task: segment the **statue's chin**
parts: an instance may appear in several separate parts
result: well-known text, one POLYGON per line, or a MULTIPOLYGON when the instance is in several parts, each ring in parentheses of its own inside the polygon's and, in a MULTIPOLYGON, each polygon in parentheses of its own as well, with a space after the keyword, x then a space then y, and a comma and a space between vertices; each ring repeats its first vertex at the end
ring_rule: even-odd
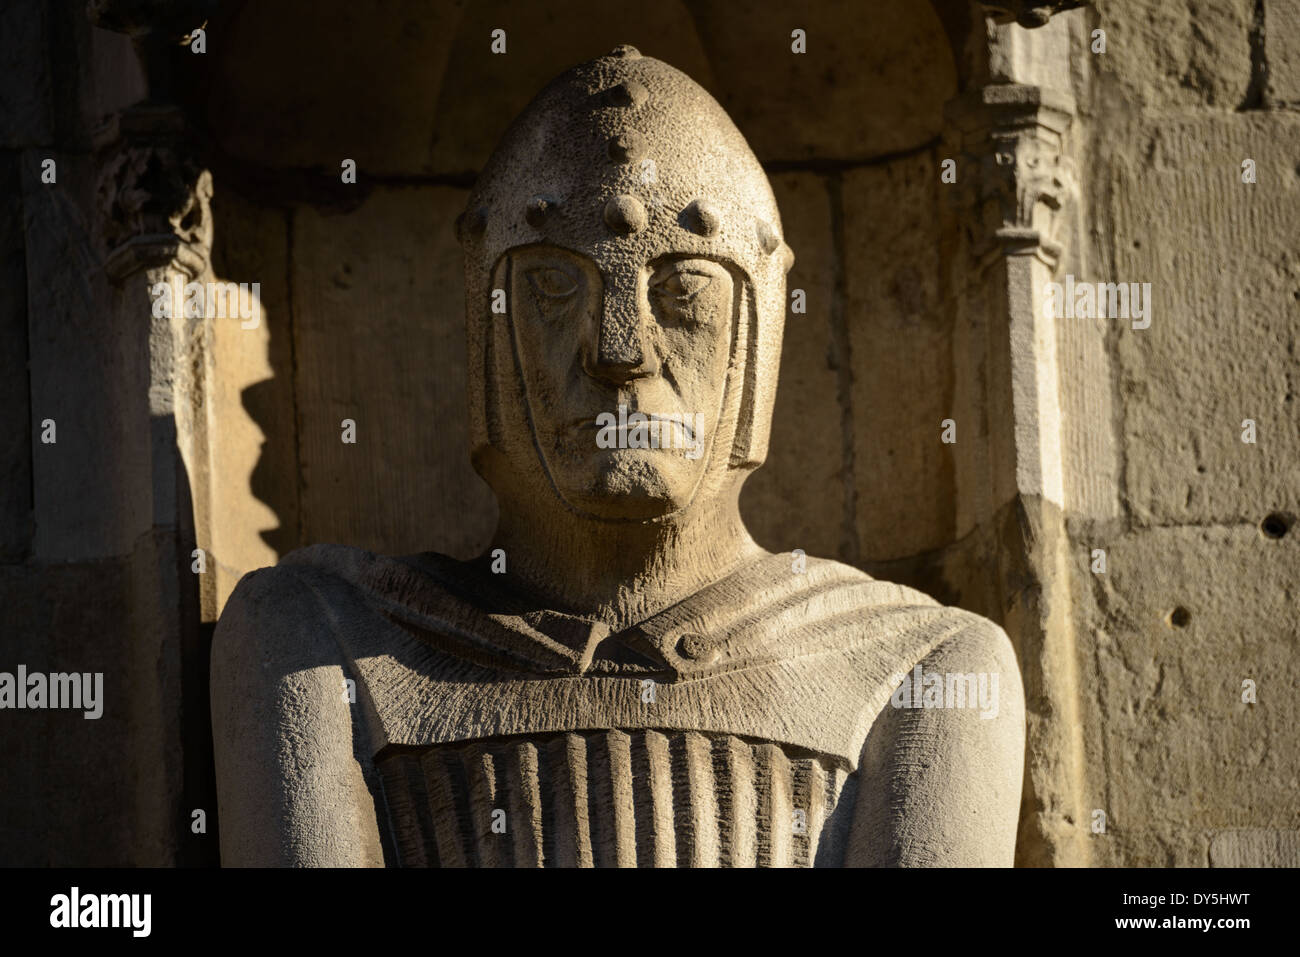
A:
POLYGON ((636 450, 612 450, 599 454, 593 474, 588 472, 578 481, 557 481, 560 493, 571 506, 602 519, 645 521, 668 516, 689 504, 694 485, 693 476, 682 475, 681 462, 658 463, 654 459, 663 453, 649 453, 636 450))

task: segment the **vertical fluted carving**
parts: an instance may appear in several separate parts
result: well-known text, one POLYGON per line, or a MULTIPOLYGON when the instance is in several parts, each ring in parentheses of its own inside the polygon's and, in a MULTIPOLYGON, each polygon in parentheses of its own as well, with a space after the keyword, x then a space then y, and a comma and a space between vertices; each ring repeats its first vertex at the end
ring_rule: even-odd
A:
POLYGON ((789 754, 779 745, 695 732, 625 731, 613 730, 397 751, 380 760, 389 820, 400 863, 405 866, 654 866, 803 866, 840 859, 847 836, 847 819, 835 812, 849 777, 844 769, 811 754, 789 754), (802 812, 802 826, 797 825, 795 811, 802 812))

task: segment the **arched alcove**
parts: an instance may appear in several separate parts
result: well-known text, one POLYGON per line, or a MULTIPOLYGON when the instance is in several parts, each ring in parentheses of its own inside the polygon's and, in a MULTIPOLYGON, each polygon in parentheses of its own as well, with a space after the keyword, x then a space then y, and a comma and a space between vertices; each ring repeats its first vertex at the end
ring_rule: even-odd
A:
POLYGON ((794 15, 783 4, 666 3, 644 8, 571 0, 562 3, 394 4, 380 16, 343 3, 232 4, 213 22, 206 83, 191 90, 190 114, 203 123, 216 178, 214 270, 226 281, 260 283, 265 325, 251 332, 228 324, 214 335, 211 455, 214 548, 223 556, 218 603, 242 574, 301 544, 332 540, 392 553, 431 549, 466 557, 487 542, 496 508, 467 459, 461 263, 452 228, 471 183, 506 126, 551 76, 625 41, 684 70, 719 98, 770 172, 796 262, 788 286, 802 290, 807 312, 789 315, 769 461, 747 484, 743 504, 752 531, 765 546, 864 563, 912 555, 947 543, 952 521, 951 469, 927 434, 948 408, 951 358, 939 280, 940 223, 934 184, 945 104, 958 92, 949 28, 929 4, 828 4, 794 15), (341 442, 341 420, 357 421, 357 444, 341 442), (340 181, 345 158, 357 163, 356 184, 340 181), (804 30, 808 52, 792 52, 794 30, 804 30), (495 29, 505 30, 505 53, 490 50, 495 29))

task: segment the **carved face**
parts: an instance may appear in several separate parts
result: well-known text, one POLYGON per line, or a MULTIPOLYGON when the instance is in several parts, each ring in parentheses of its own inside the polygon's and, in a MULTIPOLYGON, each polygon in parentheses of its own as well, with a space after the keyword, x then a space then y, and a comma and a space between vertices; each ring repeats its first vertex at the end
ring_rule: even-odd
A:
POLYGON ((514 249, 509 254, 510 316, 535 441, 542 463, 559 495, 572 507, 603 518, 645 520, 667 515, 689 505, 707 469, 724 398, 736 306, 737 279, 732 267, 710 259, 671 254, 643 264, 601 268, 584 255, 554 246, 538 245, 514 249))

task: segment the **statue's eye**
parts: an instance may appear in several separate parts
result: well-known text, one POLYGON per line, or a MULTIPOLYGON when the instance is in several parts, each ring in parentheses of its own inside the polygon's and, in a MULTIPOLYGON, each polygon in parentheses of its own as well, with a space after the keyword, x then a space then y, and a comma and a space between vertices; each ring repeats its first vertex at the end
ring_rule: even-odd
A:
POLYGON ((547 267, 539 267, 527 271, 526 275, 530 285, 537 294, 548 299, 563 299, 573 294, 577 287, 577 283, 563 270, 547 267))
POLYGON ((657 284, 657 288, 667 295, 682 301, 690 300, 709 285, 714 277, 702 272, 688 271, 672 271, 657 284))

